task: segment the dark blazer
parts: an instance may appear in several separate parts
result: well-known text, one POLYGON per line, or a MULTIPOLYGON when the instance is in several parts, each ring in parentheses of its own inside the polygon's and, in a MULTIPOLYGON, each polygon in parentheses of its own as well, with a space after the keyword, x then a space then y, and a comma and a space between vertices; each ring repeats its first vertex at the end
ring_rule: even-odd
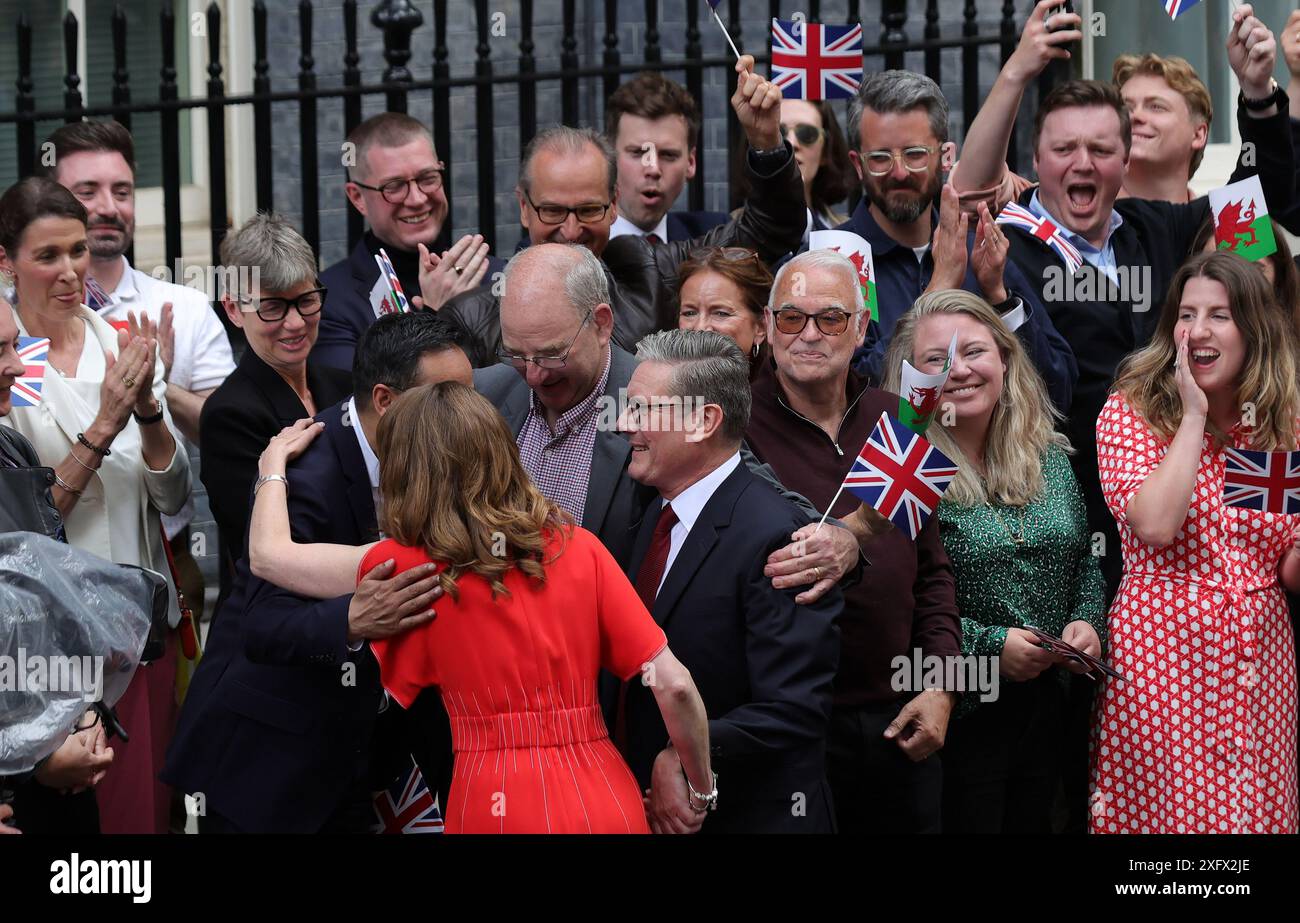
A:
MULTIPOLYGON (((691 240, 652 245, 638 235, 626 235, 610 240, 601 256, 607 270, 614 317, 613 342, 629 352, 648 333, 677 327, 677 274, 680 264, 699 246, 742 246, 754 249, 770 265, 798 247, 806 221, 802 183, 789 144, 780 151, 760 157, 751 150, 746 157, 752 185, 751 194, 739 216, 691 240)), ((489 286, 451 300, 439 312, 466 332, 466 351, 474 368, 483 368, 494 364, 500 347, 499 297, 489 286)))
MULTIPOLYGON (((208 808, 248 832, 317 832, 349 794, 365 784, 388 783, 407 741, 399 738, 400 709, 389 703, 383 720, 395 725, 374 741, 383 697, 376 659, 366 644, 352 652, 346 639, 350 595, 322 601, 298 596, 250 575, 246 559, 239 560, 236 584, 209 636, 207 649, 189 689, 161 778, 186 793, 204 792, 208 808)), ((369 475, 344 405, 336 405, 317 415, 326 428, 288 471, 290 527, 295 541, 360 545, 378 538, 369 475)), ((441 777, 428 778, 431 789, 441 787, 441 777)))
POLYGON ((667 226, 668 242, 686 241, 702 236, 715 227, 725 224, 730 220, 730 216, 724 212, 696 211, 674 211, 667 214, 667 226))
MULTIPOLYGON (((205 400, 200 419, 200 479, 207 489, 210 506, 217 523, 222 544, 221 591, 223 600, 230 591, 234 574, 234 563, 244 556, 250 511, 251 489, 256 479, 258 458, 271 438, 286 426, 308 415, 305 406, 287 382, 248 347, 234 372, 205 400)), ((314 353, 307 365, 307 385, 318 408, 332 405, 351 395, 351 374, 318 365, 314 353)))
MULTIPOLYGON (((720 793, 717 811, 708 814, 702 833, 834 833, 832 801, 824 772, 825 742, 839 657, 838 621, 844 600, 836 588, 810 606, 795 604, 796 591, 776 591, 763 571, 768 553, 787 544, 789 534, 807 522, 806 516, 769 490, 742 464, 725 479, 703 508, 680 549, 656 599, 652 615, 664 629, 672 653, 690 670, 707 709, 712 761, 720 793)), ((654 759, 669 739, 651 688, 632 682, 626 700, 629 764, 642 787, 648 787, 654 759)), ((656 502, 640 527, 628 573, 634 581, 662 507, 656 502)), ((605 682, 603 700, 617 699, 617 685, 605 682)))
MULTIPOLYGON (((633 480, 626 472, 631 450, 627 439, 611 427, 598 427, 594 448, 582 526, 597 535, 621 566, 627 567, 638 527, 651 500, 658 492, 633 480)), ((530 411, 530 391, 523 377, 511 366, 500 364, 474 371, 474 387, 499 410, 517 439, 530 411)), ((611 363, 603 399, 617 409, 620 392, 627 387, 638 360, 625 350, 611 343, 611 363)), ((784 489, 770 468, 757 461, 745 446, 741 446, 742 461, 764 482, 810 516, 820 516, 804 497, 784 489)))
MULTIPOLYGON (((313 359, 320 364, 351 372, 355 350, 360 338, 376 319, 370 300, 370 293, 380 274, 374 256, 381 243, 368 232, 355 246, 349 256, 325 269, 320 276, 321 285, 327 288, 326 301, 322 309, 319 336, 312 353, 313 359)), ((489 268, 483 283, 489 288, 494 275, 504 269, 504 261, 489 255, 489 268)), ((408 277, 402 279, 403 288, 408 297, 419 294, 418 281, 408 277)), ((385 247, 392 257, 392 247, 385 247)))

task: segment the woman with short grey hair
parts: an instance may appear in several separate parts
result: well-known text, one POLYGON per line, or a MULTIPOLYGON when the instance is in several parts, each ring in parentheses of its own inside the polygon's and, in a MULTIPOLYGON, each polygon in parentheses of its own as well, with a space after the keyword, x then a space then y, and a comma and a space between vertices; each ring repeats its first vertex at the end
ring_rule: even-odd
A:
POLYGON ((317 258, 306 241, 285 218, 261 212, 228 235, 221 246, 222 307, 231 323, 243 331, 248 344, 234 373, 206 400, 200 422, 201 479, 206 487, 222 543, 221 600, 228 594, 236 560, 244 555, 250 492, 257 475, 257 460, 266 443, 284 427, 305 416, 311 416, 351 394, 350 374, 310 362, 309 356, 317 338, 325 293, 317 274, 317 258))

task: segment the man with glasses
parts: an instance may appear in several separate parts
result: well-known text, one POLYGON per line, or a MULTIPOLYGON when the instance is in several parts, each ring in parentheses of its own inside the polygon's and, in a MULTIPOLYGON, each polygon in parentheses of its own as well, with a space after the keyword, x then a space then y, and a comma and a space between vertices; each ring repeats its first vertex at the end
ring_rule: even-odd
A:
POLYGON ((926 289, 962 288, 984 297, 1020 335, 1045 380, 1054 403, 1062 409, 1068 406, 1077 370, 1068 345, 1054 329, 1036 294, 1038 289, 1023 278, 1017 266, 1007 264, 1005 243, 986 210, 968 226, 950 189, 942 217, 935 205, 954 146, 948 139, 948 105, 938 85, 928 77, 908 71, 891 70, 866 76, 850 104, 848 127, 849 157, 861 181, 864 197, 842 229, 855 232, 871 245, 877 285, 878 323, 871 324, 863 348, 855 358, 855 368, 879 382, 883 360, 897 320, 926 289))
MULTIPOLYGON (((575 243, 586 247, 603 260, 611 293, 614 344, 631 351, 644 334, 677 327, 677 266, 700 246, 731 245, 754 248, 769 265, 797 247, 805 221, 802 186, 790 146, 779 136, 780 91, 753 71, 753 58, 745 54, 736 66, 739 77, 731 103, 751 148, 746 157, 753 190, 739 216, 696 239, 653 245, 638 234, 609 239, 617 213, 618 158, 607 138, 592 130, 556 126, 539 132, 523 151, 517 192, 521 219, 533 246, 544 242, 575 243)), ((484 289, 453 299, 442 311, 467 332, 471 360, 477 368, 496 363, 501 341, 499 297, 493 291, 484 289)))
POLYGON ((374 257, 381 247, 385 250, 408 297, 435 311, 450 299, 489 281, 505 264, 491 256, 481 235, 463 235, 444 253, 426 255, 426 289, 420 287, 421 248, 431 248, 447 220, 449 207, 443 182, 444 165, 438 160, 429 130, 417 120, 402 113, 385 112, 363 121, 348 137, 343 156, 349 179, 344 186, 349 202, 366 220, 369 228, 347 258, 325 269, 320 282, 330 293, 321 320, 316 359, 323 364, 350 371, 356 342, 376 318, 369 296, 380 274, 374 257))
POLYGON ((240 284, 223 292, 222 305, 232 324, 244 331, 248 344, 237 368, 206 402, 201 420, 201 479, 206 488, 222 544, 221 588, 223 600, 230 590, 236 562, 244 555, 252 486, 256 478, 258 457, 280 429, 339 401, 350 393, 351 374, 309 361, 318 333, 327 291, 317 278, 315 256, 308 244, 285 219, 261 213, 227 235, 221 248, 225 279, 240 284))
MULTIPOLYGON (((586 247, 543 243, 516 254, 507 266, 501 309, 501 364, 474 372, 474 386, 499 409, 516 437, 522 463, 542 493, 569 512, 585 528, 597 535, 620 564, 627 567, 636 530, 654 493, 632 479, 628 472, 633 450, 618 429, 618 413, 627 406, 627 387, 638 361, 612 341, 615 324, 605 268, 586 247)), ((772 554, 768 572, 777 589, 799 587, 798 604, 814 602, 857 567, 860 556, 854 523, 821 529, 814 539, 811 525, 792 536, 793 544, 772 554)), ((804 499, 790 493, 742 445, 740 453, 756 474, 809 514, 814 512, 804 499)))
MULTIPOLYGON (((841 651, 828 744, 827 769, 841 833, 938 833, 942 771, 935 753, 943 744, 955 695, 941 690, 896 689, 894 658, 960 656, 960 628, 952 570, 933 517, 915 540, 893 528, 865 542, 862 549, 871 563, 858 583, 846 589, 841 627, 841 651)), ((827 509, 882 412, 897 413, 899 397, 870 386, 850 368, 852 357, 868 330, 855 267, 843 255, 825 250, 799 254, 777 272, 767 312, 767 332, 775 363, 762 367, 752 382, 753 405, 745 440, 757 458, 769 465, 787 487, 807 497, 816 508, 827 509)), ((860 502, 845 492, 829 511, 830 516, 864 516, 860 502)))

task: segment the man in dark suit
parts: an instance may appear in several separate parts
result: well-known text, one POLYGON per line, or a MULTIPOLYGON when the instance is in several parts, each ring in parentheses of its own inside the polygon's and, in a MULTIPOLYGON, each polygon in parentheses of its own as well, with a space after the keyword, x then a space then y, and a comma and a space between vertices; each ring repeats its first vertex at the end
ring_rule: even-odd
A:
POLYGON ((701 120, 698 107, 686 88, 656 72, 646 71, 623 84, 610 96, 605 108, 605 132, 618 157, 617 216, 610 230, 610 239, 626 235, 642 236, 651 244, 691 240, 728 221, 726 212, 670 212, 688 181, 695 177, 698 138, 701 120))
MULTIPOLYGON (((555 126, 538 133, 522 154, 517 192, 521 223, 527 228, 533 248, 542 242, 576 243, 588 247, 603 263, 612 300, 615 344, 630 351, 646 333, 677 326, 677 271, 692 250, 702 246, 742 246, 754 249, 770 264, 797 247, 805 222, 804 190, 791 148, 779 132, 780 91, 753 72, 753 58, 745 54, 737 65, 740 79, 731 103, 749 143, 746 163, 751 175, 752 192, 738 217, 693 240, 653 245, 637 234, 610 239, 611 226, 619 214, 617 157, 607 138, 593 130, 555 126)), ((470 359, 477 369, 494 363, 501 345, 500 288, 494 286, 454 298, 441 310, 468 333, 470 359)))
MULTIPOLYGON (((246 558, 238 563, 237 580, 189 690, 162 776, 185 793, 204 795, 200 829, 211 832, 364 832, 372 822, 370 793, 389 784, 413 749, 432 790, 446 784, 450 750, 445 714, 434 700, 422 701, 408 714, 388 703, 380 685, 377 663, 364 641, 390 636, 428 621, 437 592, 431 566, 390 578, 393 568, 381 566, 375 580, 368 575, 355 594, 323 601, 298 596, 250 575, 246 558)), ((455 330, 431 313, 419 312, 382 318, 362 338, 356 362, 355 397, 319 414, 326 429, 289 470, 289 514, 294 540, 359 545, 375 540, 378 463, 372 449, 379 420, 402 390, 440 380, 470 381, 469 363, 455 343, 455 330)))
POLYGON ((672 806, 698 800, 688 787, 651 693, 652 676, 625 688, 625 754, 638 781, 649 790, 652 829, 682 832, 703 823, 705 833, 834 832, 834 816, 825 770, 825 744, 839 654, 838 620, 844 600, 836 588, 812 605, 798 605, 792 591, 775 590, 763 570, 768 554, 783 545, 791 531, 806 523, 807 516, 763 486, 741 462, 739 450, 748 421, 751 398, 748 361, 731 339, 709 331, 671 331, 646 337, 637 350, 641 361, 628 385, 628 408, 620 419, 633 451, 628 474, 657 493, 639 530, 628 573, 680 661, 691 671, 707 709, 712 760, 721 793, 715 812, 684 815, 672 806))
MULTIPOLYGON (((626 390, 638 360, 611 342, 614 323, 605 273, 588 248, 545 243, 531 247, 512 258, 506 269, 500 319, 504 348, 515 359, 474 372, 474 386, 498 408, 515 435, 523 465, 543 494, 569 511, 583 527, 599 536, 616 560, 627 566, 637 526, 655 492, 629 477, 630 447, 617 428, 617 415, 626 402, 626 390)), ((859 565, 857 524, 829 528, 812 537, 810 528, 801 532, 770 562, 778 588, 808 587, 801 603, 822 595, 859 565)), ((760 478, 812 515, 817 515, 802 497, 785 492, 769 469, 757 463, 743 446, 741 456, 760 478)))
POLYGON ((464 235, 445 252, 432 258, 435 265, 428 299, 421 299, 419 246, 432 247, 447 218, 449 207, 442 182, 443 164, 438 160, 429 130, 419 121, 403 113, 384 112, 363 121, 348 137, 346 150, 352 157, 345 189, 350 204, 367 219, 368 229, 347 258, 326 268, 320 278, 328 292, 314 355, 318 362, 350 372, 354 350, 362 333, 376 320, 370 295, 380 275, 375 256, 382 246, 392 263, 405 294, 416 304, 436 311, 450 298, 489 283, 505 264, 490 255, 481 235, 464 235))

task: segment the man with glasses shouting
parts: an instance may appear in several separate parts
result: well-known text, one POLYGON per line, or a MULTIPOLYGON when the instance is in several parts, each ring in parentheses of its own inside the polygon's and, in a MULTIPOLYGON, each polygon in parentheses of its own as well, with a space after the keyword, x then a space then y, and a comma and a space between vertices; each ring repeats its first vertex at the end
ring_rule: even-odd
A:
POLYGON ((368 229, 349 256, 324 270, 320 280, 330 293, 320 321, 320 336, 315 358, 323 364, 350 372, 357 341, 376 318, 369 296, 380 274, 374 256, 384 248, 408 297, 418 304, 435 310, 450 299, 490 281, 505 263, 491 256, 481 235, 464 235, 440 255, 429 252, 447 220, 449 205, 443 183, 444 165, 438 159, 429 130, 420 122, 405 114, 385 112, 365 120, 349 134, 343 153, 348 179, 344 187, 349 202, 367 221, 368 229))
POLYGON ((261 213, 224 238, 221 255, 228 284, 220 302, 232 324, 242 329, 249 344, 234 372, 205 402, 200 422, 201 479, 207 489, 222 544, 221 600, 229 594, 234 574, 234 563, 244 556, 250 504, 250 492, 258 473, 258 460, 268 441, 284 427, 334 404, 351 394, 351 374, 316 363, 313 354, 327 292, 317 277, 315 256, 307 243, 285 219, 261 213))
POLYGON ((1077 373, 1074 357, 1038 300, 1038 287, 1030 284, 1014 264, 1008 265, 1006 240, 983 205, 974 218, 961 213, 955 192, 945 187, 942 211, 935 207, 946 170, 952 167, 955 147, 948 139, 948 105, 938 85, 928 77, 907 71, 892 70, 866 76, 850 104, 848 128, 849 156, 861 182, 864 197, 842 229, 856 233, 871 245, 877 286, 879 320, 870 325, 863 346, 855 356, 855 368, 879 382, 883 359, 897 320, 923 292, 932 289, 962 288, 984 297, 1020 335, 1045 380, 1055 405, 1067 409, 1077 373))
MULTIPOLYGON (((745 54, 735 66, 739 77, 731 103, 750 146, 746 163, 753 189, 738 217, 694 239, 653 245, 638 234, 609 238, 617 213, 618 157, 606 137, 592 130, 556 126, 539 132, 522 153, 518 191, 521 219, 532 245, 548 242, 581 244, 603 261, 610 289, 613 314, 612 342, 630 352, 645 334, 677 327, 676 268, 696 249, 707 246, 741 246, 756 250, 769 265, 798 247, 806 220, 801 179, 790 147, 779 131, 780 91, 753 71, 753 58, 745 54)), ((442 312, 467 333, 469 355, 476 369, 496 363, 501 342, 500 297, 497 291, 482 289, 452 300, 442 312)))

